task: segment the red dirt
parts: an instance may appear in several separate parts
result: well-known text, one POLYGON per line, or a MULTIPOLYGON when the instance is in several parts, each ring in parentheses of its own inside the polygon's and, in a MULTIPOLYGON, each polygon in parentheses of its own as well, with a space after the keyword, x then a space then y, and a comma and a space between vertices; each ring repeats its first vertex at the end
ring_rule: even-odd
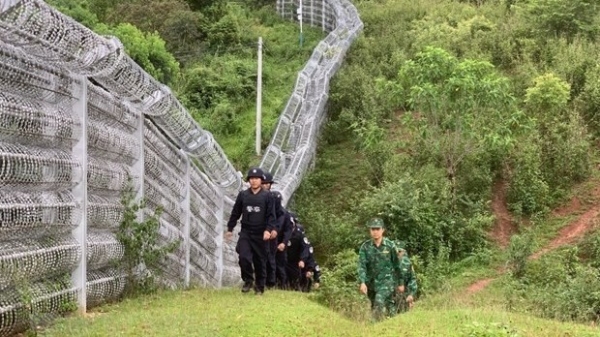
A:
POLYGON ((555 216, 565 216, 569 214, 573 214, 581 208, 581 203, 579 199, 576 196, 572 198, 568 204, 562 205, 553 211, 552 214, 555 216))
POLYGON ((480 291, 487 287, 495 278, 485 278, 487 279, 482 279, 477 281, 469 286, 467 289, 467 293, 472 294, 480 291))
MULTIPOLYGON (((530 256, 530 259, 536 259, 545 254, 564 245, 572 243, 597 225, 597 219, 600 214, 600 186, 592 192, 592 199, 596 201, 593 206, 567 226, 561 229, 557 237, 542 249, 530 256)), ((506 209, 505 197, 506 186, 500 182, 495 185, 492 203, 492 209, 496 217, 496 223, 491 233, 493 237, 505 248, 511 235, 514 231, 514 226, 511 220, 510 214, 506 209)), ((559 207, 551 213, 555 216, 564 216, 575 213, 581 209, 582 205, 580 201, 577 197, 573 197, 569 202, 559 207)), ((495 278, 485 278, 477 281, 467 288, 467 293, 474 293, 482 290, 490 284, 495 278)), ((505 270, 501 270, 498 274, 502 274, 505 270)))
POLYGON ((495 216, 495 222, 491 232, 491 237, 503 248, 507 248, 511 235, 516 232, 516 228, 513 223, 511 215, 507 209, 506 196, 507 184, 501 180, 495 183, 493 190, 494 191, 491 205, 492 211, 495 216))
POLYGON ((596 219, 600 213, 600 205, 596 205, 587 211, 576 220, 567 226, 561 229, 558 236, 547 245, 547 246, 530 256, 530 259, 536 259, 546 253, 559 247, 573 242, 594 227, 596 223, 596 219))

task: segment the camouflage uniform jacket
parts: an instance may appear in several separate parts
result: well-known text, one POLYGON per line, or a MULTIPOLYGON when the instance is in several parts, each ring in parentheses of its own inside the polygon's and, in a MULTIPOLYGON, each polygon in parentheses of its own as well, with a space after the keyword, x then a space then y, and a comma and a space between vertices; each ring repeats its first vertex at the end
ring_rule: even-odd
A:
POLYGON ((407 294, 415 297, 418 289, 415 275, 413 267, 409 257, 404 253, 400 260, 400 264, 404 280, 404 284, 407 289, 407 294))
POLYGON ((379 286, 395 286, 404 284, 404 280, 401 269, 400 262, 396 253, 396 247, 394 242, 384 237, 378 248, 372 240, 368 240, 361 245, 359 252, 358 272, 359 282, 379 288, 379 286))

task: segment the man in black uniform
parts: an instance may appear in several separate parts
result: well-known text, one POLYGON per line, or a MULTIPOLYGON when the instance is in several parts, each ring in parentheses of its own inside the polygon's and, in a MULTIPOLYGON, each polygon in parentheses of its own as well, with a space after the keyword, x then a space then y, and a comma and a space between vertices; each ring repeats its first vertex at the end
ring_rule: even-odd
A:
MULTIPOLYGON (((277 226, 274 233, 272 233, 271 238, 266 242, 267 260, 267 265, 266 270, 267 274, 266 284, 269 289, 276 285, 277 277, 277 270, 276 255, 278 248, 278 244, 282 237, 283 231, 283 227, 285 220, 285 210, 282 205, 281 200, 281 194, 275 191, 271 191, 272 184, 275 184, 273 177, 269 172, 264 172, 262 182, 262 187, 266 190, 270 192, 275 202, 275 212, 277 220, 277 226)), ((289 241, 289 234, 288 239, 289 241)))
POLYGON ((301 269, 304 268, 309 255, 309 247, 310 243, 304 233, 304 229, 300 224, 296 215, 290 212, 290 216, 292 223, 292 234, 287 246, 287 261, 286 270, 289 290, 300 290, 301 269))
POLYGON ((263 171, 259 168, 253 168, 248 171, 247 179, 251 187, 239 193, 234 204, 227 226, 226 239, 231 240, 237 221, 241 217, 241 229, 236 249, 239 255, 239 262, 243 283, 242 292, 249 292, 255 280, 254 290, 256 294, 262 295, 264 291, 266 278, 266 258, 265 241, 269 240, 276 226, 276 222, 273 196, 262 188, 263 171))
MULTIPOLYGON (((281 226, 278 232, 275 257, 276 271, 276 278, 277 284, 280 289, 287 289, 287 280, 288 280, 286 268, 287 264, 287 249, 292 233, 293 226, 290 213, 286 209, 282 207, 283 213, 283 221, 279 223, 281 226)), ((278 191, 272 192, 277 199, 281 200, 282 196, 278 191)))
POLYGON ((309 244, 309 255, 305 263, 305 266, 302 270, 302 276, 300 282, 300 287, 303 292, 309 292, 313 288, 317 289, 320 285, 320 275, 321 275, 319 266, 314 258, 314 250, 311 244, 309 244))

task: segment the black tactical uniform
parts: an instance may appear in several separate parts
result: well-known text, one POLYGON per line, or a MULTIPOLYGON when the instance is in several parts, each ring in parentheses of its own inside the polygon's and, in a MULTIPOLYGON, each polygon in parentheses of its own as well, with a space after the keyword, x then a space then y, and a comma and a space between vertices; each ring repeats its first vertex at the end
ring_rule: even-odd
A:
MULTIPOLYGON (((249 291, 255 280, 255 292, 260 295, 264 292, 266 277, 266 259, 267 257, 263 235, 265 231, 271 231, 276 228, 276 223, 274 205, 275 203, 270 192, 260 188, 256 193, 250 188, 239 193, 234 204, 229 221, 227 225, 228 231, 232 232, 238 221, 241 215, 241 229, 237 245, 236 250, 239 255, 239 262, 242 280, 244 281, 243 292, 249 291)), ((253 177, 262 178, 264 174, 260 168, 254 168, 249 170, 247 180, 253 177)))
POLYGON ((277 238, 271 239, 266 242, 267 262, 266 270, 267 274, 266 284, 268 288, 270 288, 276 285, 277 277, 276 273, 277 269, 276 258, 278 241, 282 233, 286 212, 282 205, 281 201, 282 197, 280 193, 275 191, 271 191, 271 185, 275 183, 272 175, 268 172, 264 172, 262 182, 264 188, 266 183, 270 185, 267 187, 275 201, 275 211, 277 222, 276 230, 278 234, 277 238))
POLYGON ((277 250, 275 255, 277 275, 277 283, 278 287, 282 289, 286 289, 288 284, 288 280, 286 268, 287 266, 287 255, 288 245, 290 241, 292 233, 293 225, 290 213, 289 213, 284 209, 285 213, 283 219, 282 226, 277 237, 277 245, 284 244, 284 250, 282 251, 277 250))
POLYGON ((300 282, 300 287, 303 292, 310 292, 312 287, 313 283, 320 283, 320 275, 321 275, 319 266, 314 258, 314 251, 312 245, 309 244, 309 256, 305 262, 305 266, 302 270, 302 276, 300 282), (312 273, 312 277, 307 277, 307 272, 312 273))
POLYGON ((304 233, 304 229, 298 222, 297 217, 293 214, 291 214, 291 218, 293 226, 291 238, 288 243, 287 254, 287 261, 286 270, 288 281, 288 287, 293 290, 300 290, 301 269, 298 264, 301 260, 306 264, 309 254, 309 242, 304 233))

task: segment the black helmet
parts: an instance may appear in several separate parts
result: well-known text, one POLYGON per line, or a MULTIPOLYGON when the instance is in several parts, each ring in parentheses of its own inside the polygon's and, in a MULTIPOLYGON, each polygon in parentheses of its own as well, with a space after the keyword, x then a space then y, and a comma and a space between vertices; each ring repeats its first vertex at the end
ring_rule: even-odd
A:
POLYGON ((262 179, 263 180, 262 183, 267 184, 267 183, 274 184, 276 183, 272 180, 274 179, 272 174, 269 172, 264 172, 262 179))
POLYGON ((298 225, 300 222, 296 214, 292 212, 289 212, 290 217, 292 221, 295 225, 298 225))
POLYGON ((271 191, 272 195, 276 197, 278 200, 282 200, 282 196, 280 192, 278 191, 271 191))
POLYGON ((255 168, 250 168, 245 179, 248 180, 253 177, 257 177, 262 179, 264 174, 262 169, 261 168, 253 167, 255 168))

